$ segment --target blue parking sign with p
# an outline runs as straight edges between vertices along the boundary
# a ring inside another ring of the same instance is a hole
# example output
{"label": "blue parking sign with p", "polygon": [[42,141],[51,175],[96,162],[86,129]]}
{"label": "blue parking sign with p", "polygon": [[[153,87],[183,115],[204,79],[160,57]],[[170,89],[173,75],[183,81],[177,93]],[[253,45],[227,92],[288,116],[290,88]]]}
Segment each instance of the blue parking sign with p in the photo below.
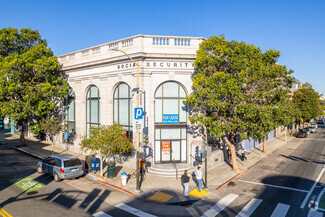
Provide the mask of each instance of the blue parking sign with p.
{"label": "blue parking sign with p", "polygon": [[135,112],[134,117],[136,120],[143,119],[143,108],[135,108],[134,111]]}

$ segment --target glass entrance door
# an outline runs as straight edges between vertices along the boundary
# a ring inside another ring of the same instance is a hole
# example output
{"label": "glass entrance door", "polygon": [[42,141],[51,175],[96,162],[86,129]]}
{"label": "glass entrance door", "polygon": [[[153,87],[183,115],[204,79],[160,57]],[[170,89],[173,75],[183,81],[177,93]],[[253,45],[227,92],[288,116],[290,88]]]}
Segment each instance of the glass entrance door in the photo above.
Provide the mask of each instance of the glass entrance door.
{"label": "glass entrance door", "polygon": [[161,141],[161,161],[165,163],[170,163],[174,161],[179,162],[181,161],[181,142],[179,141]]}

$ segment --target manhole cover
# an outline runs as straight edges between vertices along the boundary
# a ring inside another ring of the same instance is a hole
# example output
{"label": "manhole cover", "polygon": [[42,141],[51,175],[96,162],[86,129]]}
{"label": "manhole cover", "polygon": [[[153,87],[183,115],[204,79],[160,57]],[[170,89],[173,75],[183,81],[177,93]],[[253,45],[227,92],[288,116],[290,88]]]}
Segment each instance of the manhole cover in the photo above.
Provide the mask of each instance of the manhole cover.
{"label": "manhole cover", "polygon": [[26,194],[28,195],[33,195],[38,193],[38,191],[31,191]]}

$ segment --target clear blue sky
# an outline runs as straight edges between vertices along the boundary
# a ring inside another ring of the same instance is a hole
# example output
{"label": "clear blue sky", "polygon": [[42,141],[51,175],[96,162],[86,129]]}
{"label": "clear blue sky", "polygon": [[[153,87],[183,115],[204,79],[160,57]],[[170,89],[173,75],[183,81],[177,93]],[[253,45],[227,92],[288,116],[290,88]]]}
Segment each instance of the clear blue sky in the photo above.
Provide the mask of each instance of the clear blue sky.
{"label": "clear blue sky", "polygon": [[270,49],[278,50],[282,53],[278,63],[285,65],[290,69],[294,70],[294,75],[299,81],[311,83],[318,93],[325,94],[325,10],[325,0],[213,0],[209,1],[199,0],[162,0],[158,1],[150,0],[145,1],[139,0],[77,0],[0,0],[0,28],[10,27],[19,28],[27,27],[38,30],[42,36],[48,40],[49,47],[58,55],[107,42],[138,34],[159,35],[194,36],[202,36],[208,38],[214,35],[224,35],[227,40],[244,41],[261,47],[263,51]]}

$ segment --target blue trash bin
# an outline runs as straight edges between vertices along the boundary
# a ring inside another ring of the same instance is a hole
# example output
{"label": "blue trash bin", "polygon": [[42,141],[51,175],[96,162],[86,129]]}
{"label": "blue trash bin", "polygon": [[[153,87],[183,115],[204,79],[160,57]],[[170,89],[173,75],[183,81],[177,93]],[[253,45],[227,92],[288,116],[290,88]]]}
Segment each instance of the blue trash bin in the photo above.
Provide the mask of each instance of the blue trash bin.
{"label": "blue trash bin", "polygon": [[95,157],[91,159],[91,170],[95,171],[94,172],[100,169],[100,159],[99,158],[95,158]]}

